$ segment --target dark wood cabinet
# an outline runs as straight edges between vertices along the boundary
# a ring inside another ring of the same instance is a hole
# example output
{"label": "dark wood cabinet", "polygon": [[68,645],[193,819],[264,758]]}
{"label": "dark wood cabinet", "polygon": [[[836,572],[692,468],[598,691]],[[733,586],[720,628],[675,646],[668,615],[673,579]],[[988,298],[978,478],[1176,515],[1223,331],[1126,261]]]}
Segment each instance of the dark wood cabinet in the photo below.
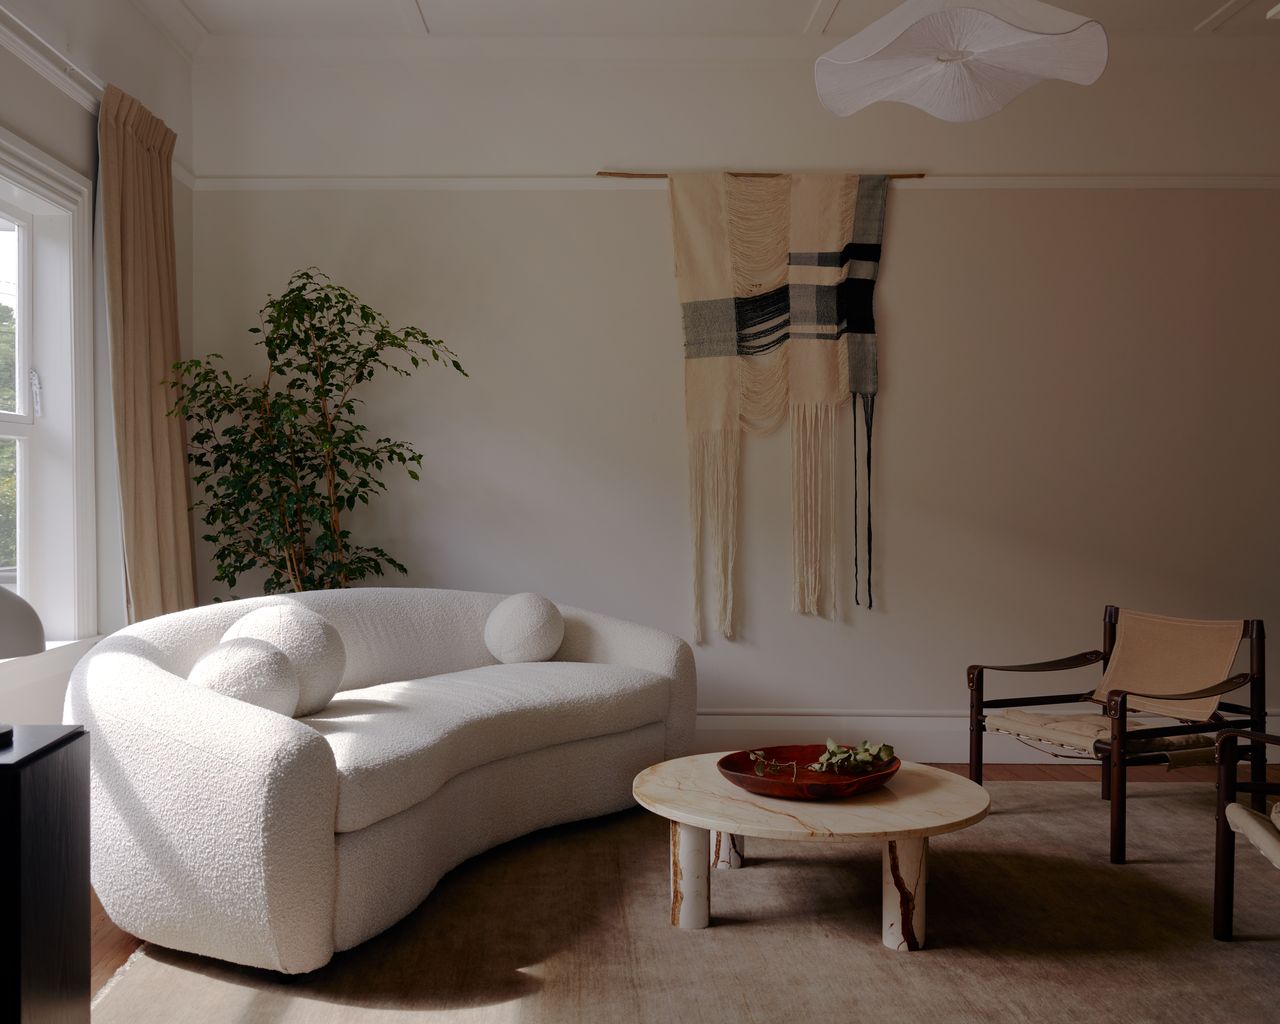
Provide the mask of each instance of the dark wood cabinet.
{"label": "dark wood cabinet", "polygon": [[16,1024],[88,1024],[90,975],[89,800],[89,737],[80,726],[15,726],[11,745],[0,747],[0,1021]]}

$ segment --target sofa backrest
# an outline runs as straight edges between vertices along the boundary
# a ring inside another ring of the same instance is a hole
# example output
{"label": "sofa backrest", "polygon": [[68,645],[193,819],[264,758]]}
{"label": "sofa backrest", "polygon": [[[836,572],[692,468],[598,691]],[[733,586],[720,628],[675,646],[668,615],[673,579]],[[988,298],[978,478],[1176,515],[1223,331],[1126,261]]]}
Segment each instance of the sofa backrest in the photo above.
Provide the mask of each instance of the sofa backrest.
{"label": "sofa backrest", "polygon": [[355,589],[277,595],[219,603],[146,620],[119,631],[116,635],[143,641],[149,657],[167,671],[185,678],[202,655],[219,643],[224,633],[236,620],[255,609],[273,604],[296,603],[317,612],[332,624],[343,639],[347,663],[340,691],[389,681],[419,678],[496,664],[484,641],[484,628],[489,612],[506,596],[465,591],[413,588],[359,588]]}

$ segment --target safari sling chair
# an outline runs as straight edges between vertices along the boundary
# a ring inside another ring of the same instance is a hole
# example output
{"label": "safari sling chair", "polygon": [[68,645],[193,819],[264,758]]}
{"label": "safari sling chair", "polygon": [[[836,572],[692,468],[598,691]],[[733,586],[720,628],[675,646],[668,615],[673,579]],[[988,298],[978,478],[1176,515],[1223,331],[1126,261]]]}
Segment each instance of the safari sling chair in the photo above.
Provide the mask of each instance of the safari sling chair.
{"label": "safari sling chair", "polygon": [[[1102,769],[1101,796],[1110,802],[1110,861],[1119,865],[1126,861],[1126,768],[1131,765],[1166,763],[1170,768],[1214,763],[1214,734],[1229,727],[1261,733],[1266,729],[1264,631],[1262,619],[1211,621],[1172,618],[1106,606],[1102,648],[1051,661],[1017,665],[970,665],[966,672],[970,698],[970,779],[981,784],[983,776],[983,739],[986,732],[1009,735],[1029,744],[1048,744],[1071,752],[1061,756],[1100,760]],[[1085,692],[992,699],[984,698],[985,672],[1053,672],[1099,665],[1104,675],[1097,689]],[[1266,799],[1260,788],[1266,773],[1266,744],[1253,740],[1248,748],[1253,809],[1263,811]],[[1100,714],[1045,715],[1017,709],[1081,703],[1101,705]],[[1243,641],[1248,641],[1248,671],[1228,677]],[[1179,725],[1149,724],[1129,718],[1132,712],[1178,720]],[[1248,706],[1220,700],[1224,695],[1248,686]]]}

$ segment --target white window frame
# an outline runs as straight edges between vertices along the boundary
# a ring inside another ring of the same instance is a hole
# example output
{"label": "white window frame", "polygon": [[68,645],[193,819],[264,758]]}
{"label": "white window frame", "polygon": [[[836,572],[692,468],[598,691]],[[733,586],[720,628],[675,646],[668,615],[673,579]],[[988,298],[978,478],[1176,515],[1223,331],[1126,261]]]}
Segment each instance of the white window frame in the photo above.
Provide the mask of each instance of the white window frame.
{"label": "white window frame", "polygon": [[0,436],[21,436],[7,433],[6,423],[31,424],[34,419],[29,375],[33,362],[31,345],[33,312],[31,271],[33,255],[33,239],[31,215],[26,210],[0,199],[0,217],[16,225],[19,254],[18,269],[19,316],[15,338],[15,387],[17,409],[12,412],[0,410]]}
{"label": "white window frame", "polygon": [[[93,188],[90,181],[7,130],[0,129],[0,209],[9,220],[21,211],[25,221],[26,272],[20,284],[26,308],[18,329],[27,336],[19,341],[18,414],[0,414],[0,436],[25,438],[19,448],[18,583],[20,592],[40,591],[36,603],[50,640],[73,640],[96,635],[98,614],[93,361]],[[28,371],[38,370],[50,345],[59,346],[57,364],[69,368],[69,378],[55,382],[63,396],[58,412],[69,455],[69,508],[62,510],[68,529],[57,538],[64,551],[55,589],[41,588],[34,573],[46,571],[35,562],[30,524],[45,517],[24,500],[22,480],[31,480],[28,454],[34,433],[46,429],[34,420]],[[36,278],[51,269],[58,282],[59,323],[40,317],[40,309],[50,303]],[[57,243],[42,242],[42,224],[56,227]]]}

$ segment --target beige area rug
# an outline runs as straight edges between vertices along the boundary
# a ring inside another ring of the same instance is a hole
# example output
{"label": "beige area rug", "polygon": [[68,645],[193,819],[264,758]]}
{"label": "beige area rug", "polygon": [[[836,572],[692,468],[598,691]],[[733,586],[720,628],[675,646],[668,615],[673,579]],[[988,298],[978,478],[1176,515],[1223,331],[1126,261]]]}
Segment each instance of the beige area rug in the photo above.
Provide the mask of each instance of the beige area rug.
{"label": "beige area rug", "polygon": [[475,859],[451,873],[411,918],[311,975],[290,978],[145,946],[102,993],[93,1010],[94,1024],[172,1024],[189,1021],[241,1024],[391,1023],[538,1024],[659,1022],[793,1024],[797,1022],[1067,1022],[1071,1024],[1220,1021],[1244,1024],[1280,1021],[1280,875],[1242,842],[1238,843],[1236,943],[1211,940],[1213,789],[1208,783],[1131,785],[1129,866],[1106,863],[1107,808],[1091,784],[992,783],[993,814],[977,827],[932,841],[926,951],[895,954],[880,944],[880,852],[872,845],[793,844],[749,839],[747,867],[712,876],[712,928],[682,933],[668,924],[667,823],[639,810],[534,834]]}

